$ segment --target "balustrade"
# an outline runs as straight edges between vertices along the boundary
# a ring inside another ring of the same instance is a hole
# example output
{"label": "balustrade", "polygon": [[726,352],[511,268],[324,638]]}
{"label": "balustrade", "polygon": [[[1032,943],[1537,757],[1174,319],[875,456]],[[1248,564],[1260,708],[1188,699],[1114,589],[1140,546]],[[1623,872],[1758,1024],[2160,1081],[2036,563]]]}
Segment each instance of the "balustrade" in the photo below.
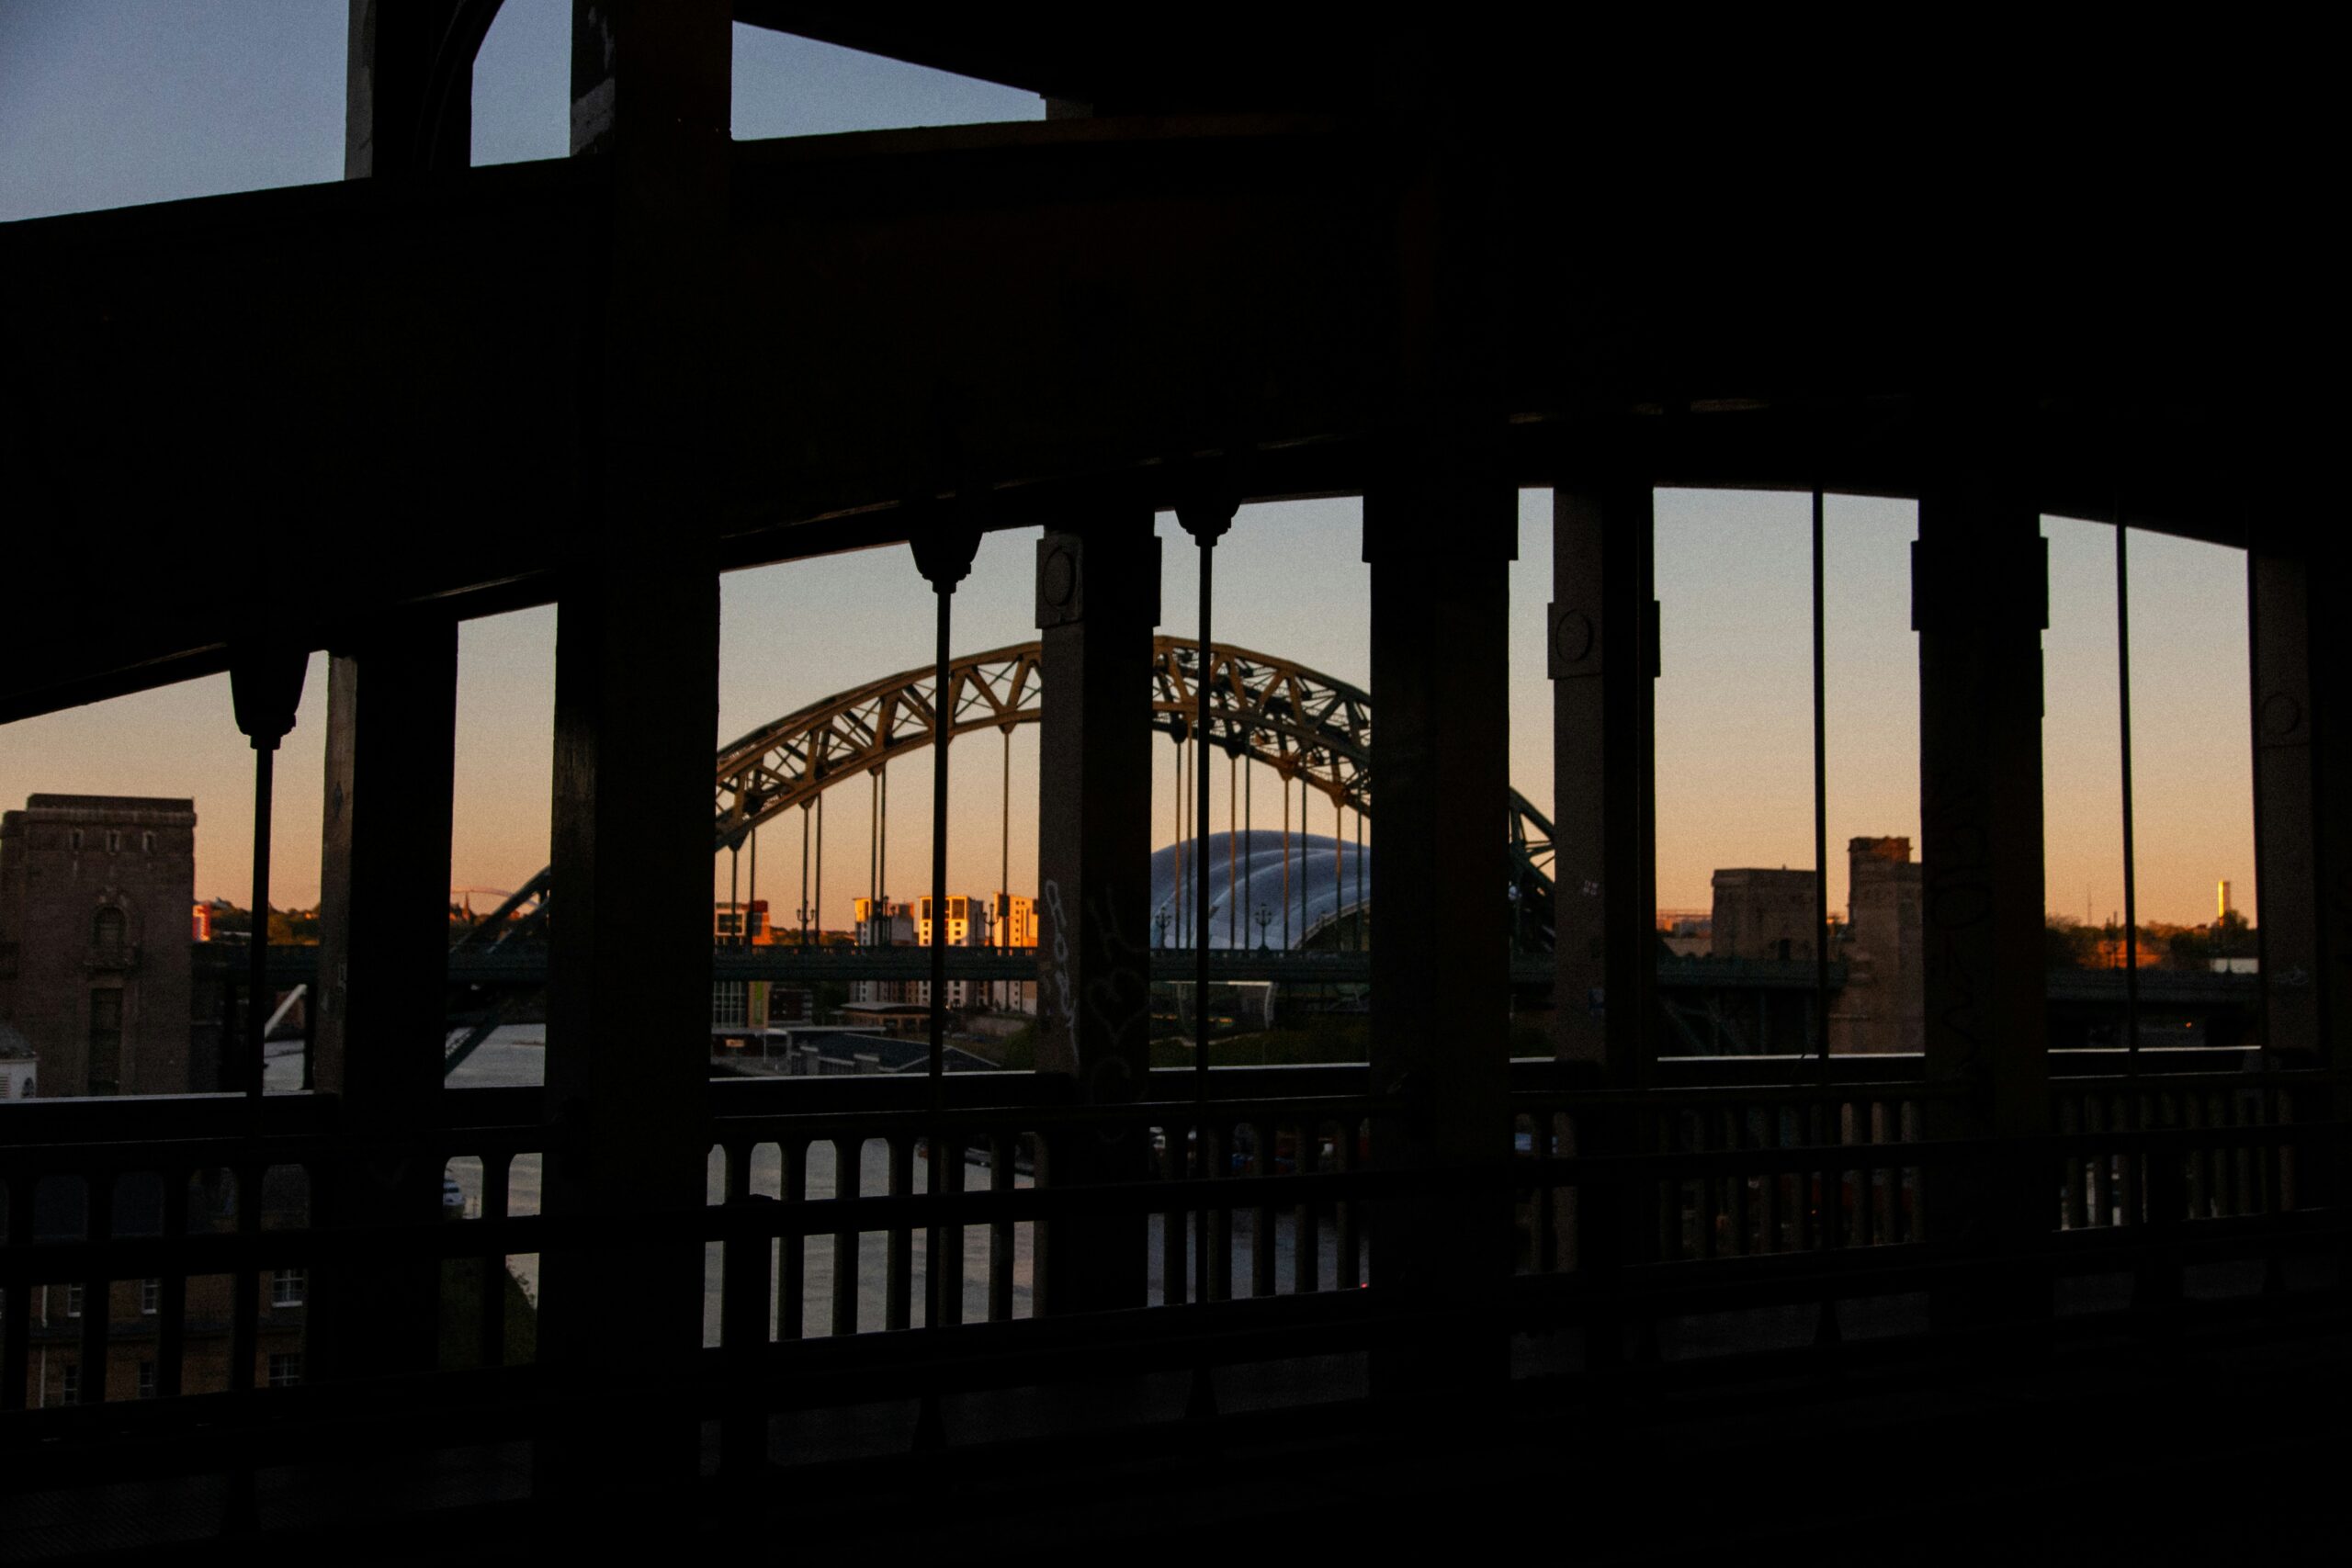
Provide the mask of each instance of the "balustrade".
{"label": "balustrade", "polygon": [[[1035,1271],[1041,1233],[1069,1221],[1148,1225],[1152,1236],[1150,1314],[1217,1311],[1222,1357],[1362,1345],[1366,1329],[1348,1317],[1285,1315],[1314,1303],[1385,1310],[1378,1267],[1381,1201],[1443,1173],[1381,1169],[1371,1160],[1374,1124],[1408,1105],[1363,1093],[1363,1067],[1217,1068],[1204,1105],[1185,1098],[1189,1074],[1159,1072],[1146,1097],[1126,1105],[1077,1105],[1034,1074],[958,1074],[940,1112],[924,1108],[922,1083],[884,1077],[718,1081],[707,1095],[712,1177],[702,1217],[672,1216],[707,1245],[705,1342],[712,1381],[680,1396],[742,1416],[723,1428],[737,1460],[766,1441],[757,1410],[874,1396],[871,1378],[806,1374],[906,1365],[897,1345],[932,1344],[909,1387],[974,1386],[1038,1375],[1009,1345],[1118,1364],[1174,1350],[1095,1341],[1037,1316]],[[1553,1061],[1513,1063],[1511,1169],[1493,1197],[1516,1213],[1517,1254],[1497,1267],[1569,1293],[1517,1297],[1523,1326],[1575,1322],[1596,1289],[1633,1289],[1649,1319],[1758,1303],[1900,1292],[1967,1260],[1925,1205],[1932,1168],[2024,1158],[2050,1171],[2049,1269],[2113,1268],[2115,1254],[2069,1251],[2099,1233],[2142,1247],[2135,1267],[2174,1269],[2203,1236],[2275,1250],[2310,1221],[2301,1173],[2343,1131],[2324,1118],[2326,1074],[2211,1070],[2227,1053],[2204,1052],[2184,1072],[2072,1073],[2054,1060],[2052,1134],[2027,1141],[1934,1142],[1924,1133],[1932,1089],[1911,1058],[1818,1059],[1668,1059],[1643,1091],[1563,1089]],[[271,1097],[255,1134],[249,1102],[234,1096],[112,1103],[132,1124],[109,1137],[85,1101],[11,1104],[0,1162],[0,1407],[42,1423],[90,1417],[41,1410],[40,1348],[51,1350],[50,1405],[60,1402],[59,1349],[100,1368],[135,1338],[152,1371],[77,1378],[77,1399],[138,1425],[161,1418],[136,1404],[277,1399],[315,1302],[282,1287],[334,1261],[410,1256],[441,1260],[441,1374],[512,1375],[531,1352],[514,1318],[541,1250],[580,1228],[538,1214],[539,1164],[550,1152],[535,1089],[453,1090],[435,1148],[465,1202],[429,1228],[339,1224],[331,1180],[349,1165],[331,1096]],[[1581,1267],[1576,1217],[1600,1183],[1647,1217],[1616,1286]],[[1123,1127],[1155,1151],[1137,1180],[1057,1185],[1051,1151]],[[1579,1131],[1598,1114],[1624,1116],[1637,1135],[1629,1154],[1580,1154]],[[79,1317],[38,1317],[76,1285]],[[925,1271],[934,1255],[954,1273],[935,1293]]]}

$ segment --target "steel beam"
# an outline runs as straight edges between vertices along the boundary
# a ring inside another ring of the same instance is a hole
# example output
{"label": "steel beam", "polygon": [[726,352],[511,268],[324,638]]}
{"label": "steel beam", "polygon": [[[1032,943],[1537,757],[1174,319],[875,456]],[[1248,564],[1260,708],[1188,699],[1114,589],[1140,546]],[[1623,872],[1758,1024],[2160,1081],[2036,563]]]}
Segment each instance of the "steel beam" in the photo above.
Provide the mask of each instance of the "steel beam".
{"label": "steel beam", "polygon": [[2310,564],[2291,544],[2258,534],[2248,554],[2253,760],[2256,794],[2257,931],[2264,1011],[2264,1043],[2315,1066],[2324,1052],[2329,996],[2323,943],[2327,868],[2322,847],[2319,703],[2312,658],[2316,627]]}
{"label": "steel beam", "polygon": [[[2046,552],[2033,504],[2003,465],[2014,450],[2015,428],[1972,421],[1952,432],[1945,477],[1921,498],[1913,566],[1913,620],[1918,637],[1927,1066],[1932,1083],[1956,1092],[1928,1103],[1931,1136],[2031,1136],[2049,1126],[2044,929],[2041,633],[2048,619]],[[1965,1250],[2026,1254],[2050,1224],[2051,1190],[2023,1155],[1932,1179],[1924,1214],[1928,1236]],[[2036,1310],[2022,1275],[2011,1296],[1939,1297],[1938,1313],[1962,1319]]]}
{"label": "steel beam", "polygon": [[[1653,551],[1654,502],[1649,481],[1620,448],[1607,460],[1593,455],[1554,491],[1554,600],[1547,611],[1546,670],[1554,683],[1555,822],[1554,856],[1555,1052],[1575,1082],[1620,1090],[1644,1087],[1658,1051],[1655,918],[1655,680],[1657,672]],[[1610,1303],[1612,1288],[1640,1234],[1631,1191],[1597,1186],[1570,1194],[1555,1210],[1558,1247],[1594,1284],[1600,1304],[1586,1331],[1590,1363],[1609,1366],[1622,1359],[1624,1324]],[[1637,1145],[1629,1112],[1596,1109],[1548,1132],[1577,1155],[1630,1154]]]}
{"label": "steel beam", "polygon": [[[440,1215],[441,1172],[433,1140],[440,1122],[448,947],[448,897],[458,653],[453,622],[380,628],[355,638],[330,663],[322,858],[321,939],[316,984],[315,1087],[339,1098],[348,1153],[324,1198],[337,1224],[433,1224]],[[321,1370],[333,1376],[433,1371],[437,1345],[438,1275],[429,1263],[368,1263],[322,1272],[312,1320]]]}
{"label": "steel beam", "polygon": [[[1371,1069],[1374,1092],[1405,1096],[1408,1114],[1374,1122],[1374,1159],[1381,1168],[1489,1170],[1507,1156],[1510,870],[1493,822],[1508,791],[1508,573],[1516,496],[1498,473],[1430,464],[1366,494],[1364,531],[1371,569],[1371,667],[1379,714],[1373,757],[1379,790],[1380,888],[1371,909]],[[1432,1183],[1423,1192],[1382,1203],[1373,1219],[1373,1285],[1453,1316],[1453,1331],[1387,1348],[1374,1359],[1375,1388],[1402,1393],[1486,1384],[1502,1375],[1504,1339],[1493,1316],[1510,1265],[1509,1209],[1494,1192]]]}
{"label": "steel beam", "polygon": [[1637,1088],[1654,1051],[1655,924],[1654,764],[1656,621],[1652,563],[1653,502],[1646,478],[1630,476],[1563,484],[1554,497],[1554,601],[1548,610],[1546,657],[1554,688],[1555,945],[1557,1053],[1614,1088]]}
{"label": "steel beam", "polygon": [[[1038,545],[1037,607],[1045,660],[1055,673],[1040,722],[1038,1071],[1064,1077],[1082,1105],[1118,1105],[1136,1100],[1148,1078],[1151,729],[1135,703],[1134,678],[1148,656],[1159,611],[1159,547],[1148,509],[1130,505],[1084,527],[1048,532]],[[1047,1224],[1036,1240],[1039,1311],[1059,1313],[1142,1306],[1148,1280],[1147,1229],[1141,1215]],[[1060,1139],[1048,1145],[1046,1179],[1056,1185],[1143,1179],[1150,1153],[1144,1127],[1127,1124]]]}
{"label": "steel beam", "polygon": [[[601,272],[598,301],[579,324],[591,393],[581,406],[575,501],[558,604],[553,825],[554,903],[546,1077],[549,1146],[543,1201],[548,1216],[595,1216],[595,1241],[548,1252],[543,1263],[537,1357],[557,1387],[595,1393],[606,1413],[683,1376],[702,1344],[702,1251],[693,1238],[653,1228],[649,1215],[702,1202],[707,1148],[702,1124],[710,989],[707,746],[717,720],[718,595],[710,524],[718,314],[707,283],[721,251],[727,197],[730,26],[726,0],[583,2],[573,10],[573,152],[602,163],[608,180],[595,245],[582,260]],[[541,1484],[567,1496],[684,1485],[694,1474],[694,1427],[625,1427],[617,1414],[584,1421],[539,1450]],[[630,1356],[612,1356],[612,1325],[629,1324]]]}
{"label": "steel beam", "polygon": [[[260,596],[280,625],[316,616],[318,643],[356,607],[456,595],[476,609],[548,600],[569,523],[550,461],[598,353],[575,336],[609,196],[594,160],[266,192],[9,225],[0,247],[0,326],[11,373],[0,389],[0,461],[16,476],[19,532],[66,538],[100,527],[139,539],[158,570],[107,586],[116,637],[73,636],[88,609],[76,594],[23,606],[0,632],[0,714],[26,712],[196,673]],[[1381,267],[1396,146],[1324,119],[1204,117],[1169,120],[1080,119],[746,144],[725,152],[735,194],[724,249],[700,283],[729,300],[720,493],[708,525],[738,565],[905,536],[899,512],[944,439],[977,485],[1023,502],[1003,518],[1117,475],[1170,503],[1182,455],[1212,446],[1253,451],[1259,495],[1360,490],[1383,444],[1376,389],[1401,347]],[[1811,265],[1819,240],[1766,211],[1732,293],[1690,272],[1713,253],[1647,196],[1600,196],[1584,221],[1641,243],[1597,248],[1560,234],[1550,186],[1507,189],[1513,349],[1498,410],[1536,438],[1515,479],[1543,483],[1567,431],[1589,433],[1670,409],[1675,434],[1654,480],[1916,492],[1934,475],[1920,400],[1954,392],[1954,368],[2011,350],[2018,397],[2044,397],[2018,456],[2041,505],[2075,505],[2107,483],[2119,440],[2165,526],[2223,508],[2251,438],[2235,402],[2214,396],[2146,411],[2108,391],[2154,377],[2176,388],[2264,380],[2259,344],[2219,271],[2148,276],[2177,330],[2151,340],[2134,292],[2050,289],[2064,308],[2005,297],[1966,310]],[[237,491],[257,525],[280,531],[270,581],[249,590],[212,534],[166,525],[190,485]],[[298,548],[315,506],[383,442],[430,457],[349,493],[336,560]],[[279,434],[271,463],[235,459],[257,424]]]}

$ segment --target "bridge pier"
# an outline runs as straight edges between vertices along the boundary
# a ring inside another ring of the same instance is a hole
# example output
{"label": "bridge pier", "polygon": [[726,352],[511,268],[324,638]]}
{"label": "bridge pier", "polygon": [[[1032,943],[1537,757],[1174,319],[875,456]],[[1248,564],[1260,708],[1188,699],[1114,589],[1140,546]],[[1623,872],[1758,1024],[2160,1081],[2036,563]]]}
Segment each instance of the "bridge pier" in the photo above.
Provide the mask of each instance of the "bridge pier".
{"label": "bridge pier", "polygon": [[[1137,1101],[1148,1085],[1152,728],[1136,712],[1136,671],[1148,667],[1159,609],[1159,550],[1149,509],[1133,505],[1110,509],[1099,522],[1048,531],[1038,545],[1036,605],[1047,694],[1040,716],[1038,1072],[1065,1078],[1080,1105],[1117,1106]],[[1041,1314],[1144,1306],[1148,1279],[1147,1219],[1139,1214],[1057,1220],[1038,1227],[1035,1292]],[[1143,1179],[1150,1149],[1143,1125],[1125,1123],[1063,1134],[1048,1142],[1043,1179],[1057,1186]]]}

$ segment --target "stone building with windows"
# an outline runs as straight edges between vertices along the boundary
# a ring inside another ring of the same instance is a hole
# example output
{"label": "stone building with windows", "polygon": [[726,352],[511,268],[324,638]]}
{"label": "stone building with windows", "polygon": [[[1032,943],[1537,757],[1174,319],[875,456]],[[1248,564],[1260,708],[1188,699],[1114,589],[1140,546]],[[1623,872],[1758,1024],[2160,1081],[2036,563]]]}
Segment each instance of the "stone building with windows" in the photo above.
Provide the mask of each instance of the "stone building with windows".
{"label": "stone building with windows", "polygon": [[[220,1392],[232,1387],[234,1277],[216,1273],[115,1280],[105,1287],[102,1301],[84,1283],[54,1283],[28,1288],[27,1402],[33,1409]],[[256,1315],[250,1381],[256,1387],[286,1387],[305,1382],[310,1273],[305,1267],[279,1267],[261,1271],[255,1281]],[[132,1238],[163,1235],[167,1206],[162,1179],[153,1172],[122,1177],[115,1185],[109,1216],[112,1234]],[[78,1180],[41,1182],[31,1218],[37,1242],[74,1242],[87,1236],[86,1190]],[[185,1211],[192,1233],[224,1233],[236,1228],[236,1179],[229,1171],[206,1168],[189,1178]],[[275,1166],[263,1171],[260,1194],[264,1225],[272,1229],[307,1224],[310,1199],[307,1179],[299,1166]],[[94,1383],[88,1371],[93,1327],[105,1343],[103,1387]],[[180,1366],[166,1371],[163,1344],[168,1334],[180,1343]]]}
{"label": "stone building with windows", "polygon": [[26,1039],[39,1062],[40,1091],[51,1096],[179,1093],[213,1086],[192,1081],[190,909],[193,904],[194,803],[187,799],[36,794],[22,809],[0,814],[0,1017]]}

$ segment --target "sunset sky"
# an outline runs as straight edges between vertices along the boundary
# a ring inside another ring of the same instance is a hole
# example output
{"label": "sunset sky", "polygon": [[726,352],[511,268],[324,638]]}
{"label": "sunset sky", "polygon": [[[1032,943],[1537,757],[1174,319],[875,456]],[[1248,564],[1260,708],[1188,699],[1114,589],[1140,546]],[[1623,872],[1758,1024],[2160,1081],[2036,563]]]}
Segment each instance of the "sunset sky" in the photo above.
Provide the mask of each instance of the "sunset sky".
{"label": "sunset sky", "polygon": [[[328,4],[146,4],[19,0],[0,6],[0,220],[340,177],[345,7]],[[1703,909],[1714,867],[1808,865],[1812,857],[1808,500],[1801,495],[1668,491],[1657,501],[1665,676],[1658,686],[1659,903]],[[2217,878],[2233,879],[2240,909],[2254,909],[2244,560],[2235,551],[2134,533],[2132,541],[2135,750],[2142,919],[2210,919]],[[1917,516],[1910,503],[1833,496],[1827,504],[1830,904],[1844,905],[1843,841],[1862,833],[1917,835],[1917,641],[1908,627],[1907,552]],[[847,685],[929,661],[931,597],[901,548],[735,573],[724,580],[720,741]],[[41,791],[191,795],[198,806],[198,894],[246,897],[252,758],[233,727],[223,677],[0,728],[0,807]],[[2050,519],[2052,624],[2046,637],[2048,905],[2101,921],[2122,905],[2112,529],[2101,525]],[[546,861],[555,614],[548,608],[469,624],[463,630],[453,886],[511,889]],[[1218,553],[1219,637],[1368,684],[1368,580],[1352,500],[1248,508]],[[1040,116],[1035,97],[739,27],[734,128],[744,138]],[[509,0],[485,46],[476,76],[476,163],[562,155],[566,123],[566,0]],[[1550,693],[1542,674],[1549,495],[1522,494],[1520,560],[1511,569],[1513,781],[1541,809],[1551,810]],[[305,907],[316,899],[324,670],[318,658],[281,764],[274,903]],[[956,604],[961,651],[1031,638],[1033,532],[991,535]],[[956,749],[950,868],[957,890],[983,892],[997,883],[1000,743],[991,738]],[[865,882],[866,788],[854,783],[827,796],[826,922],[840,927]],[[893,770],[890,893],[915,893],[928,865],[928,758]],[[1013,886],[1029,890],[1035,863],[1035,731],[1013,741]],[[1164,629],[1189,635],[1195,582],[1191,542],[1165,517]],[[797,826],[763,840],[762,892],[781,910],[797,901]],[[1258,781],[1259,827],[1275,808],[1269,773]],[[1157,838],[1173,831],[1162,767]],[[1223,767],[1213,829],[1225,823]]]}

